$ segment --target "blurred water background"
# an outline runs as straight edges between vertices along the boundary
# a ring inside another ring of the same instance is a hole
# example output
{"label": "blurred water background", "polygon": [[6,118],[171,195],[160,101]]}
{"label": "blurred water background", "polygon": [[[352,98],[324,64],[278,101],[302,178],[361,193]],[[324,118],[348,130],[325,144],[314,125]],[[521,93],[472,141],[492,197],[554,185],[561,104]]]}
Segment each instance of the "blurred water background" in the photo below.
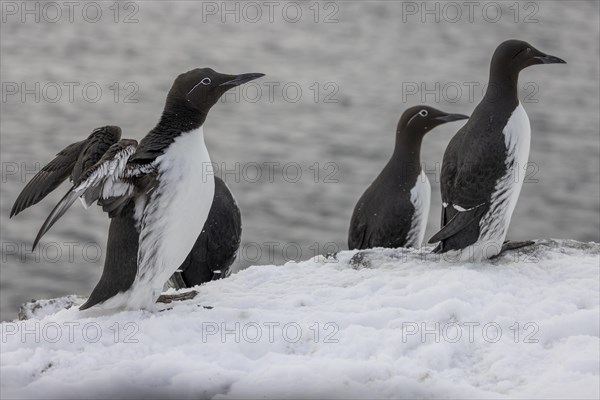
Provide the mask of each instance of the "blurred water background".
{"label": "blurred water background", "polygon": [[[266,77],[213,107],[204,129],[210,154],[238,201],[243,217],[243,243],[235,270],[254,264],[270,264],[309,258],[317,253],[345,249],[348,224],[355,202],[392,154],[396,124],[404,108],[425,102],[448,112],[470,113],[481,98],[493,49],[504,39],[519,38],[568,61],[567,65],[535,66],[520,74],[521,98],[532,122],[531,165],[508,234],[513,240],[550,237],[600,241],[599,160],[599,7],[597,1],[476,2],[471,11],[461,3],[374,1],[307,2],[303,3],[154,1],[128,2],[98,1],[91,6],[76,2],[72,12],[61,2],[59,10],[42,2],[28,2],[33,14],[23,14],[22,2],[2,2],[2,22],[0,34],[2,97],[0,122],[2,175],[1,214],[2,265],[0,270],[1,320],[15,318],[18,307],[24,301],[74,293],[88,295],[101,274],[109,220],[99,210],[74,207],[46,236],[38,252],[28,251],[40,225],[68,186],[62,187],[38,205],[9,220],[10,207],[28,179],[66,145],[86,137],[94,127],[110,124],[121,125],[125,137],[141,139],[156,123],[172,80],[181,72],[206,65],[225,73],[263,72]],[[432,184],[432,205],[426,237],[430,237],[439,225],[439,168],[446,145],[461,124],[442,125],[424,139],[422,157]]]}

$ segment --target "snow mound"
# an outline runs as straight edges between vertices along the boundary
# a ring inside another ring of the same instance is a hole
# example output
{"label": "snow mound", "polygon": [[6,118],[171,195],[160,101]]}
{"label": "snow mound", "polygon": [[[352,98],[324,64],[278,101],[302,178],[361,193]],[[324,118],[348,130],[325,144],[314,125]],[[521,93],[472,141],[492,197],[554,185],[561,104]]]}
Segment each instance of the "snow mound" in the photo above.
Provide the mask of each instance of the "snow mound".
{"label": "snow mound", "polygon": [[199,294],[192,300],[163,305],[161,312],[131,311],[102,316],[72,307],[84,301],[76,296],[27,304],[20,314],[26,320],[1,323],[1,398],[167,398],[599,398],[600,245],[564,240],[542,240],[531,246],[484,263],[459,265],[433,258],[428,250],[382,249],[340,252],[336,256],[277,266],[253,266],[221,281],[210,282],[198,288]]}

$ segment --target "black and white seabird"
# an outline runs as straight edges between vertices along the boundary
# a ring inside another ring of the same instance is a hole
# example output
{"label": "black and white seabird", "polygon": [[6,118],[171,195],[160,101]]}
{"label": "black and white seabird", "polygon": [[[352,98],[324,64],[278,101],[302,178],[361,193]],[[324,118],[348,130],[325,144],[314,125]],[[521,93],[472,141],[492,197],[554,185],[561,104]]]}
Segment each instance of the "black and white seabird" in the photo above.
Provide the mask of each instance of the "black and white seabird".
{"label": "black and white seabird", "polygon": [[524,41],[508,40],[498,46],[492,58],[488,88],[484,97],[472,114],[469,120],[451,140],[444,154],[441,176],[442,211],[441,230],[430,239],[429,243],[440,242],[434,251],[438,253],[451,252],[452,259],[459,261],[477,261],[493,257],[501,252],[513,212],[520,193],[528,160],[530,144],[530,124],[527,114],[518,99],[518,73],[529,65],[542,64],[567,63],[562,59],[543,53]]}
{"label": "black and white seabird", "polygon": [[[191,252],[170,280],[172,286],[178,289],[187,288],[228,276],[231,266],[236,258],[241,240],[241,215],[235,199],[225,183],[215,175],[215,194],[207,221]],[[114,126],[105,126],[94,130],[87,139],[71,144],[57,154],[56,158],[43,167],[24,188],[16,200],[11,213],[11,217],[40,201],[69,177],[73,184],[78,185],[81,181],[81,176],[86,173],[104,156],[110,145],[116,143],[121,137],[121,128]],[[120,214],[111,217],[103,273],[88,299],[79,309],[83,310],[91,307],[129,289],[136,275],[139,234],[135,223],[133,202],[131,201]]]}
{"label": "black and white seabird", "polygon": [[[187,288],[228,276],[231,266],[236,258],[241,239],[241,215],[235,199],[225,183],[215,175],[215,194],[208,218],[202,231],[189,255],[169,281],[178,289]],[[24,188],[16,200],[11,213],[11,217],[40,201],[69,177],[71,182],[76,185],[80,184],[82,174],[89,174],[90,169],[104,156],[110,145],[115,143],[120,139],[121,131],[117,126],[105,126],[94,130],[87,139],[70,145],[57,154],[56,158],[41,169]],[[114,215],[110,220],[110,224],[103,273],[88,299],[80,308],[84,310],[104,301],[129,288],[133,282],[137,271],[137,257],[139,236],[133,216],[134,212],[132,200],[119,215]]]}
{"label": "black and white seabird", "polygon": [[466,119],[469,116],[458,114],[449,114],[428,106],[416,106],[408,109],[402,114],[397,126],[395,147],[391,158],[382,171],[360,198],[354,209],[349,230],[348,243],[349,249],[364,249],[376,247],[396,248],[401,247],[419,247],[423,240],[429,212],[431,187],[428,179],[421,167],[420,154],[423,137],[431,130],[437,126],[448,122]]}
{"label": "black and white seabird", "polygon": [[113,217],[125,214],[128,207],[132,207],[134,225],[139,232],[136,275],[132,284],[126,291],[122,291],[102,303],[102,308],[152,309],[166,281],[182,265],[200,235],[209,214],[215,191],[215,182],[207,149],[204,143],[203,125],[209,110],[227,90],[262,76],[263,74],[224,75],[209,68],[191,70],[179,76],[175,81],[169,93],[163,114],[159,122],[132,152],[130,145],[111,150],[92,168],[86,179],[72,188],[51,213],[40,232],[41,235],[63,214],[76,198],[83,198],[86,205],[96,201]]}

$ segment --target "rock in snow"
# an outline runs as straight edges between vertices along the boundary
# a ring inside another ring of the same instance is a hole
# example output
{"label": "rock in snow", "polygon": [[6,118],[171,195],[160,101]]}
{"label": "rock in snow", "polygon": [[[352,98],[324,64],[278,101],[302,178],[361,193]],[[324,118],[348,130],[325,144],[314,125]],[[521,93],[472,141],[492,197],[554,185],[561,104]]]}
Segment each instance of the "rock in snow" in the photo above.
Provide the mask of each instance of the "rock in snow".
{"label": "rock in snow", "polygon": [[533,246],[478,264],[452,264],[424,251],[377,249],[362,252],[344,251],[332,257],[276,266],[253,266],[228,278],[202,285],[195,299],[161,306],[163,312],[131,311],[102,315],[92,309],[81,313],[73,306],[85,300],[76,296],[30,303],[21,310],[22,321],[1,323],[1,398],[107,398],[112,397],[243,398],[599,398],[600,245],[564,240],[540,240]]}

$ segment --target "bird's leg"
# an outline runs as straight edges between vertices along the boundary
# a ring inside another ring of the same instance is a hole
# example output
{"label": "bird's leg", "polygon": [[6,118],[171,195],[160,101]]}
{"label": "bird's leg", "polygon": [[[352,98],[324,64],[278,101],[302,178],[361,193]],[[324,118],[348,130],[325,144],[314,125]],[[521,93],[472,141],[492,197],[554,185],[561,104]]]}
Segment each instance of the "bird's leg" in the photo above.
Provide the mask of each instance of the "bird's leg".
{"label": "bird's leg", "polygon": [[197,291],[193,290],[187,292],[181,293],[171,294],[173,295],[162,294],[158,297],[157,302],[158,303],[166,303],[166,304],[170,303],[174,301],[180,301],[189,300],[194,298],[200,293]]}
{"label": "bird's leg", "polygon": [[503,244],[501,249],[500,254],[506,251],[519,249],[520,248],[528,246],[535,244],[535,242],[530,240],[526,241],[514,241],[506,240]]}

